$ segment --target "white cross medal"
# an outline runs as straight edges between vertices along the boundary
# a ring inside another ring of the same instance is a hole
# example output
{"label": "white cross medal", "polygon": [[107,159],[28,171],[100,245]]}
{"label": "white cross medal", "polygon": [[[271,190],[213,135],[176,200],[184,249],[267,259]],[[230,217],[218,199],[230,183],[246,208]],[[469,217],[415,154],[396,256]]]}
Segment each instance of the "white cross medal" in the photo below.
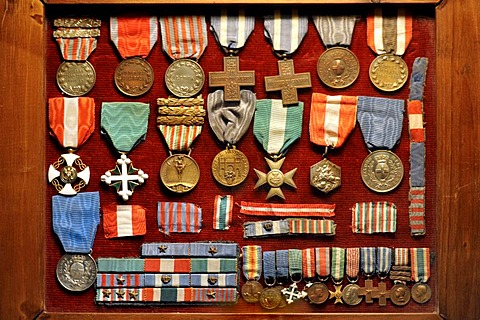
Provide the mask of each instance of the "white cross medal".
{"label": "white cross medal", "polygon": [[281,290],[282,293],[285,297],[288,304],[292,303],[296,300],[301,298],[305,298],[307,294],[305,291],[299,291],[296,283],[291,284],[288,288],[285,288]]}
{"label": "white cross medal", "polygon": [[107,185],[115,187],[117,194],[121,196],[124,201],[127,201],[132,194],[135,187],[144,183],[147,178],[148,180],[148,174],[144,173],[143,170],[135,168],[132,164],[130,159],[123,153],[118,161],[115,168],[106,172],[105,174],[101,176],[101,181],[105,182]]}
{"label": "white cross medal", "polygon": [[89,183],[90,175],[89,167],[84,164],[78,155],[71,153],[66,154],[62,154],[55,163],[51,164],[48,171],[48,180],[57,190],[61,195],[75,195],[84,187]]}

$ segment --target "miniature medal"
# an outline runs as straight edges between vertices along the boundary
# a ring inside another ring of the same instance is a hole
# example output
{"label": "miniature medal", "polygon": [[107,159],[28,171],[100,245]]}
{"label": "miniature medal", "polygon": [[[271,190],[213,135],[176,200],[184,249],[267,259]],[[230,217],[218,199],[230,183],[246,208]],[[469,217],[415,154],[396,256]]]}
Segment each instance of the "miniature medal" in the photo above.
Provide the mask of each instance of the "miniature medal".
{"label": "miniature medal", "polygon": [[263,275],[264,281],[267,287],[263,289],[260,295],[259,300],[260,305],[264,308],[268,310],[274,309],[278,307],[286,301],[283,296],[281,292],[281,287],[275,287],[277,277],[276,272],[276,255],[275,251],[263,251]]}
{"label": "miniature medal", "polygon": [[427,303],[431,298],[432,294],[430,286],[426,283],[430,276],[430,248],[411,248],[410,253],[412,269],[412,279],[415,283],[411,290],[411,296],[414,301],[420,304]]}
{"label": "miniature medal", "polygon": [[402,306],[407,305],[411,298],[411,294],[410,290],[405,284],[401,283],[395,283],[390,290],[390,299],[393,304],[398,306]]}
{"label": "miniature medal", "polygon": [[345,304],[353,306],[358,304],[362,301],[362,297],[359,294],[360,287],[356,284],[358,280],[360,261],[360,248],[346,248],[346,269],[347,279],[349,282],[349,284],[345,286],[342,292],[342,299]]}
{"label": "miniature medal", "polygon": [[315,271],[321,282],[315,282],[309,285],[307,289],[307,297],[310,303],[317,304],[321,304],[327,301],[329,297],[329,292],[328,288],[324,283],[330,275],[331,270],[330,265],[330,247],[320,247],[315,249]]}
{"label": "miniature medal", "polygon": [[258,302],[262,291],[263,287],[258,281],[260,278],[262,270],[262,246],[251,246],[245,246],[242,248],[243,258],[242,270],[245,277],[247,281],[241,288],[241,293],[246,302],[250,303],[254,303]]}
{"label": "miniature medal", "polygon": [[114,80],[115,84],[119,91],[128,96],[139,96],[144,94],[149,91],[153,84],[154,78],[153,70],[151,66],[145,59],[149,54],[156,42],[158,37],[158,31],[157,18],[154,16],[115,16],[110,18],[111,39],[117,48],[121,56],[124,60],[119,64],[115,71]]}
{"label": "miniature medal", "polygon": [[343,305],[342,296],[342,285],[343,279],[345,272],[345,248],[333,247],[331,249],[331,275],[335,290],[333,291],[329,291],[330,294],[329,299],[335,299],[333,304],[342,303]]}
{"label": "miniature medal", "polygon": [[282,289],[282,293],[285,297],[288,305],[299,299],[303,298],[308,294],[304,291],[300,291],[298,288],[298,284],[302,279],[302,263],[303,259],[302,254],[302,250],[296,249],[288,249],[288,270],[290,279],[293,283],[287,288]]}

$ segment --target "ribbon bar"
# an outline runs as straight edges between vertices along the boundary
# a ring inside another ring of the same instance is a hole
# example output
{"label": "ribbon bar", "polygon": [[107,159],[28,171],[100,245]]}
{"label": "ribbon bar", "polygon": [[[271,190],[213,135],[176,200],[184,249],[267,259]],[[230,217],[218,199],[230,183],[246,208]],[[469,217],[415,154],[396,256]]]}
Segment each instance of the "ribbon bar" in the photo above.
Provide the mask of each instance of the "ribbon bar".
{"label": "ribbon bar", "polygon": [[167,234],[171,232],[176,233],[200,233],[202,226],[202,209],[198,206],[192,203],[180,202],[158,202],[158,225],[160,232]]}
{"label": "ribbon bar", "polygon": [[242,201],[240,207],[241,207],[240,212],[246,215],[257,216],[267,216],[290,217],[331,217],[335,216],[335,204],[285,204],[263,203],[258,203]]}
{"label": "ribbon bar", "polygon": [[97,274],[97,280],[96,284],[97,288],[105,287],[109,288],[114,287],[145,287],[145,274],[121,273],[103,273],[101,274]]}
{"label": "ribbon bar", "polygon": [[396,224],[397,210],[395,204],[387,202],[372,202],[368,203],[356,203],[352,210],[352,233],[364,233],[368,234],[377,233],[394,233],[396,230]]}
{"label": "ribbon bar", "polygon": [[270,221],[248,222],[244,224],[244,238],[264,237],[268,236],[283,235],[315,234],[319,234],[329,236],[335,235],[335,230],[336,226],[332,220],[323,220],[301,219],[284,219],[286,220]]}
{"label": "ribbon bar", "polygon": [[142,244],[141,248],[142,256],[151,257],[238,257],[238,247],[236,243],[205,242],[191,243],[171,243],[163,242],[161,243],[148,243]]}

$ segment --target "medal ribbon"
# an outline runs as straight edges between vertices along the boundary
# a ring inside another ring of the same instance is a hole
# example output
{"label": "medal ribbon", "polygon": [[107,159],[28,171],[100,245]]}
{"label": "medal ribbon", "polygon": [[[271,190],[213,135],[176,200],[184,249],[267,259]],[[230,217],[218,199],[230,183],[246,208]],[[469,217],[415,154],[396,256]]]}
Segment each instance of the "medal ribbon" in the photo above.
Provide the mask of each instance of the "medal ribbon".
{"label": "medal ribbon", "polygon": [[288,217],[331,217],[335,216],[335,204],[285,204],[263,203],[258,203],[241,201],[240,208],[240,212],[246,215],[255,216],[265,216]]}
{"label": "medal ribbon", "polygon": [[256,138],[262,145],[265,151],[271,155],[276,155],[285,154],[290,146],[301,136],[303,111],[303,103],[300,102],[296,105],[285,107],[283,105],[282,100],[262,99],[264,100],[257,100],[254,122],[254,126],[253,131]]}
{"label": "medal ribbon", "polygon": [[158,221],[159,231],[168,235],[170,232],[179,233],[200,233],[202,226],[202,209],[198,206],[192,203],[182,202],[158,202]]}
{"label": "medal ribbon", "polygon": [[203,53],[208,43],[207,36],[207,28],[205,18],[205,16],[167,16],[159,18],[159,21],[161,29],[162,45],[164,51],[174,60],[185,58],[190,58],[199,59]]}
{"label": "medal ribbon", "polygon": [[102,207],[103,215],[103,224],[105,236],[107,238],[112,238],[133,236],[144,235],[146,232],[146,221],[145,217],[146,209],[139,205],[117,205],[116,202]]}
{"label": "medal ribbon", "polygon": [[308,16],[300,16],[297,9],[275,9],[273,15],[264,16],[264,21],[265,35],[272,44],[274,51],[281,55],[284,54],[290,55],[297,50],[308,30]]}
{"label": "medal ribbon", "polygon": [[372,276],[375,272],[376,254],[376,248],[374,247],[361,247],[360,250],[360,263],[362,272],[368,277]]}
{"label": "medal ribbon", "polygon": [[331,256],[331,273],[332,279],[336,282],[341,282],[344,276],[345,268],[345,249],[343,248],[336,247],[332,247]]}
{"label": "medal ribbon", "polygon": [[246,41],[254,29],[255,21],[255,16],[246,16],[244,9],[223,8],[220,15],[214,15],[210,17],[210,21],[211,29],[218,43],[227,50],[236,50],[240,49],[245,45]]}
{"label": "medal ribbon", "polygon": [[394,265],[397,266],[408,266],[409,264],[409,249],[407,248],[395,248],[394,253]]}
{"label": "medal ribbon", "polygon": [[393,12],[379,8],[375,8],[372,13],[367,16],[367,42],[369,47],[377,54],[394,54],[400,56],[404,54],[412,38],[412,16],[403,8],[398,8]]}
{"label": "medal ribbon", "polygon": [[302,277],[302,250],[298,249],[289,249],[288,252],[288,264],[290,278],[293,282],[297,282],[301,281]]}
{"label": "medal ribbon", "polygon": [[392,232],[390,233],[396,232],[396,226],[397,210],[395,204],[387,202],[371,202],[367,203],[356,203],[352,210],[352,232],[357,233],[367,233],[365,234]]}
{"label": "medal ribbon", "polygon": [[308,219],[302,219],[290,218],[292,219],[287,219],[289,223],[290,229],[290,234],[294,235],[295,234],[322,234],[327,236],[331,236],[335,235],[336,225],[333,220],[327,219],[318,220]]}
{"label": "medal ribbon", "polygon": [[101,133],[108,137],[117,151],[123,153],[123,152],[127,153],[137,146],[141,141],[145,140],[148,127],[149,104],[136,102],[103,102],[101,112]]}
{"label": "medal ribbon", "polygon": [[327,278],[330,274],[330,248],[328,247],[316,247],[315,250],[316,272],[321,280]]}
{"label": "medal ribbon", "polygon": [[277,280],[280,282],[284,280],[288,279],[289,271],[289,250],[276,250],[276,267],[277,265],[276,274]]}
{"label": "medal ribbon", "polygon": [[73,61],[83,61],[87,60],[90,54],[96,49],[97,43],[97,39],[92,37],[86,38],[57,38],[56,40],[59,46],[64,60]]}
{"label": "medal ribbon", "polygon": [[248,280],[252,280],[259,281],[262,271],[262,246],[251,245],[249,246],[245,246],[242,248],[243,256],[243,264],[242,268],[244,276]]}
{"label": "medal ribbon", "polygon": [[412,268],[412,279],[416,282],[427,282],[430,276],[430,248],[411,248],[410,253]]}
{"label": "medal ribbon", "polygon": [[376,268],[378,275],[382,276],[386,276],[390,271],[392,264],[392,249],[387,247],[378,247],[377,250],[377,257]]}
{"label": "medal ribbon", "polygon": [[52,213],[53,229],[63,246],[66,253],[78,253],[87,254],[91,252],[100,218],[100,199],[99,192],[87,192],[80,193],[73,197],[69,197],[60,195],[56,195],[52,197]]}
{"label": "medal ribbon", "polygon": [[335,46],[349,46],[351,42],[355,25],[358,16],[340,15],[334,15],[332,16],[313,16],[312,18],[315,26],[323,42],[326,47]]}
{"label": "medal ribbon", "polygon": [[156,42],[158,37],[158,24],[155,16],[138,16],[125,16],[117,17],[115,16],[110,18],[110,33],[112,42],[114,43],[123,59],[138,56],[142,58],[146,58]]}
{"label": "medal ribbon", "polygon": [[354,128],[355,127],[357,110],[357,96],[330,96],[319,93],[313,93],[312,99],[309,128],[310,134],[310,141],[318,145],[331,147],[333,148],[342,146]]}
{"label": "medal ribbon", "polygon": [[354,281],[358,277],[360,264],[360,248],[347,248],[346,251],[346,273],[349,279]]}
{"label": "medal ribbon", "polygon": [[309,280],[313,280],[315,276],[316,269],[315,256],[315,248],[307,248],[302,250],[302,261],[303,275],[304,279]]}
{"label": "medal ribbon", "polygon": [[214,202],[214,209],[213,228],[217,230],[228,230],[230,226],[230,221],[232,221],[233,203],[234,203],[232,195],[227,195],[223,196],[217,195],[216,194]]}
{"label": "medal ribbon", "polygon": [[77,148],[87,141],[95,129],[95,103],[93,98],[82,97],[74,98],[66,98],[61,97],[57,98],[49,98],[49,116],[50,134],[55,137],[64,148]]}
{"label": "medal ribbon", "polygon": [[275,251],[264,251],[263,254],[263,271],[264,281],[267,286],[273,286],[276,282],[276,268],[275,259],[276,261]]}

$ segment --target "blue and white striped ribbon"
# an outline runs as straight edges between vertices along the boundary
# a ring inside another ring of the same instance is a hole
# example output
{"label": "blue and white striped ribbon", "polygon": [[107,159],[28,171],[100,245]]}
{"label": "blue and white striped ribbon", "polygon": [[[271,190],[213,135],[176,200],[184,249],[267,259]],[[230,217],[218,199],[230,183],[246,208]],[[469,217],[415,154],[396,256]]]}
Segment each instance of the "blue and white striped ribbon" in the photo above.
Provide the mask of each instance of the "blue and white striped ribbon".
{"label": "blue and white striped ribbon", "polygon": [[141,255],[146,257],[165,256],[169,257],[190,256],[190,243],[145,243],[141,245]]}
{"label": "blue and white striped ribbon", "polygon": [[390,269],[392,265],[392,249],[387,247],[378,247],[377,250],[377,261],[376,266],[377,274],[384,276],[386,276],[390,271]]}
{"label": "blue and white striped ribbon", "polygon": [[145,276],[145,287],[153,287],[157,288],[162,287],[190,287],[190,274],[174,274],[176,273],[171,274],[157,273],[156,274],[150,273],[146,273]]}
{"label": "blue and white striped ribbon", "polygon": [[276,273],[277,281],[281,281],[287,279],[288,279],[289,273],[288,262],[289,264],[289,254],[288,250],[276,250]]}
{"label": "blue and white striped ribbon", "polygon": [[375,272],[376,256],[376,248],[374,247],[361,247],[360,250],[361,251],[360,264],[362,272],[368,277],[372,276]]}
{"label": "blue and white striped ribbon", "polygon": [[308,16],[300,16],[297,9],[283,8],[285,9],[275,9],[273,15],[269,15],[264,17],[265,36],[269,39],[273,46],[273,50],[279,54],[285,54],[289,55],[297,50],[308,30]]}
{"label": "blue and white striped ribbon", "polygon": [[351,15],[330,15],[328,16],[313,16],[312,19],[317,30],[323,42],[326,47],[335,46],[350,46],[354,29],[357,18],[357,16]]}
{"label": "blue and white striped ribbon", "polygon": [[244,223],[244,238],[261,237],[271,236],[276,235],[288,235],[290,232],[289,220],[279,220],[277,221],[266,221],[248,222]]}
{"label": "blue and white striped ribbon", "polygon": [[211,29],[217,41],[220,45],[228,50],[239,49],[243,47],[254,28],[255,20],[255,16],[245,15],[245,10],[242,8],[239,9],[235,8],[222,8],[220,15],[213,15],[210,17]]}
{"label": "blue and white striped ribbon", "polygon": [[264,281],[267,286],[273,286],[276,282],[276,256],[275,251],[264,251],[263,254],[263,271]]}

